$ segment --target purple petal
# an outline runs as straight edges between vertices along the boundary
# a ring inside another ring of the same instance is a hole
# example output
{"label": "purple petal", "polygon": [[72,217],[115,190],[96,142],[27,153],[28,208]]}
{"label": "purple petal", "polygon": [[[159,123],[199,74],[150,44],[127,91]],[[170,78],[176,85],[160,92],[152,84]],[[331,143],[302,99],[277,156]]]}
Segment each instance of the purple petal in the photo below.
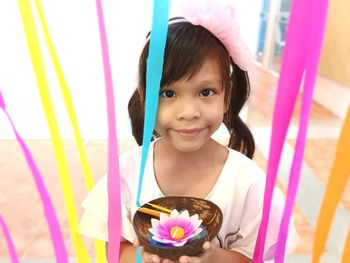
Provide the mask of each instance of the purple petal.
{"label": "purple petal", "polygon": [[152,236],[152,240],[153,239],[161,243],[168,244],[172,244],[177,243],[177,241],[169,239],[163,239],[156,236]]}
{"label": "purple petal", "polygon": [[189,223],[184,229],[186,235],[187,235],[194,231],[194,227],[193,227],[192,223]]}
{"label": "purple petal", "polygon": [[175,218],[177,219],[173,220],[173,226],[177,226],[182,228],[185,229],[189,223],[192,223],[187,219],[179,218]]}
{"label": "purple petal", "polygon": [[166,231],[170,231],[170,230],[174,225],[174,224],[173,220],[170,219],[166,221],[162,223],[161,222],[161,227]]}
{"label": "purple petal", "polygon": [[187,233],[186,231],[186,236],[194,234],[197,228],[194,228],[192,224],[190,225],[192,226],[187,229],[188,231]]}
{"label": "purple petal", "polygon": [[169,234],[165,231],[160,228],[155,229],[153,228],[149,228],[149,232],[156,236],[163,238],[168,238]]}

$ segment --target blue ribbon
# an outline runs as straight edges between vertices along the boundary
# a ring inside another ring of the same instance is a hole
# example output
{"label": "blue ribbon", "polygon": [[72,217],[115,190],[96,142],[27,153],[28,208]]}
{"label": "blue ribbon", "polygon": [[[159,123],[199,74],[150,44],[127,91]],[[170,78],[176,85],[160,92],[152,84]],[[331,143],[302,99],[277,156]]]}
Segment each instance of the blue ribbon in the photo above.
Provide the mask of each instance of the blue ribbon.
{"label": "blue ribbon", "polygon": [[[145,113],[142,148],[142,155],[139,178],[138,189],[136,203],[139,208],[140,206],[140,201],[139,201],[141,192],[146,160],[147,158],[151,140],[153,133],[158,105],[160,84],[162,75],[164,55],[168,25],[169,0],[153,0],[153,11],[152,26],[150,38],[150,46],[146,66],[147,66],[146,75],[146,90]],[[142,261],[140,253],[140,247],[138,247],[137,252],[136,262],[141,263]]]}

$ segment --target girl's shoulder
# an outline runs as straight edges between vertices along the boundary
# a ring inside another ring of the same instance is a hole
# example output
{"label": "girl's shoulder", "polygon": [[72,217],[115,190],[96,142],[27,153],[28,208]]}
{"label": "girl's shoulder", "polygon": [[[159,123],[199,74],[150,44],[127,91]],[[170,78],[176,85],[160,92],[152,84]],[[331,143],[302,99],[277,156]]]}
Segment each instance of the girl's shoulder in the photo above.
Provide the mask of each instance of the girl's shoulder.
{"label": "girl's shoulder", "polygon": [[[124,201],[131,199],[130,193],[130,189],[134,189],[133,188],[139,176],[139,168],[142,152],[142,147],[138,146],[124,153],[119,156],[120,180],[121,195]],[[84,200],[82,206],[87,210],[93,211],[100,215],[101,219],[105,219],[108,207],[107,205],[108,195],[108,175],[106,174],[100,178]],[[150,153],[152,148],[150,146]]]}
{"label": "girl's shoulder", "polygon": [[137,147],[131,149],[121,154],[119,157],[120,168],[122,169],[126,166],[134,167],[140,160],[142,152],[142,148],[141,146],[137,146]]}
{"label": "girl's shoulder", "polygon": [[[264,172],[255,162],[244,155],[243,154],[232,149],[229,149],[229,154],[219,178],[209,197],[216,203],[221,203],[223,207],[227,207],[236,206],[233,211],[237,211],[237,206],[243,209],[242,205],[244,204],[245,200],[252,192],[256,191],[259,193],[263,193],[266,177]],[[226,193],[225,196],[227,198],[222,198],[222,193]],[[232,200],[236,200],[233,203]]]}
{"label": "girl's shoulder", "polygon": [[[127,164],[135,166],[135,165],[140,163],[142,155],[142,146],[136,146],[119,155],[119,161],[122,166]],[[149,148],[148,155],[147,159],[149,159],[153,154],[154,141],[153,140],[150,144]]]}
{"label": "girl's shoulder", "polygon": [[242,177],[245,181],[250,181],[251,183],[256,182],[260,182],[265,181],[266,176],[265,172],[261,169],[255,161],[249,158],[243,154],[233,149],[228,148],[229,152],[229,154],[226,165],[230,168],[229,170],[235,174],[238,178]]}

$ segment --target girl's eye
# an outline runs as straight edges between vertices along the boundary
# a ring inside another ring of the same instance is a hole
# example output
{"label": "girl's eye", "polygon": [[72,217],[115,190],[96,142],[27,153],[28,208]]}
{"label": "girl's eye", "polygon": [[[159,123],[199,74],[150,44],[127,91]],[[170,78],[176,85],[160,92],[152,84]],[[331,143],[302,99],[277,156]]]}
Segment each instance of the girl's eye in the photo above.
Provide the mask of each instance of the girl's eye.
{"label": "girl's eye", "polygon": [[170,90],[164,90],[166,91],[162,91],[160,94],[161,97],[166,98],[171,98],[175,97],[175,92]]}
{"label": "girl's eye", "polygon": [[205,97],[212,96],[214,93],[214,91],[210,89],[206,89],[200,92],[201,97],[202,96]]}
{"label": "girl's eye", "polygon": [[171,98],[175,97],[175,92],[170,90],[164,90],[166,91],[162,91],[160,94],[161,97],[166,98]]}

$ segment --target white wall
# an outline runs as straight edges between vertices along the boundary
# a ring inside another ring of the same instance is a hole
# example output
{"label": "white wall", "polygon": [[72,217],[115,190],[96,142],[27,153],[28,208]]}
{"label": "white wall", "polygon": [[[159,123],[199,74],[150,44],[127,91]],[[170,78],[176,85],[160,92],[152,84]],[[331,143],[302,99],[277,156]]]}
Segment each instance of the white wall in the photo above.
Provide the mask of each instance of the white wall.
{"label": "white wall", "polygon": [[[105,101],[105,88],[95,3],[93,0],[63,0],[57,1],[41,0],[42,5],[51,35],[70,89],[80,128],[83,138],[107,138],[107,117]],[[27,139],[35,138],[46,139],[50,137],[40,98],[34,73],[31,63],[24,33],[17,1],[0,1],[0,89],[7,103],[7,109],[12,117],[21,135]],[[122,1],[104,0],[103,5],[108,37],[116,103],[118,137],[122,138],[131,137],[127,111],[128,100],[136,84],[137,72],[137,60],[143,45],[145,36],[151,26],[152,0],[134,0]],[[41,47],[44,53],[46,67],[49,80],[49,86],[53,100],[61,134],[65,138],[73,138],[71,127],[65,108],[53,67],[47,51],[45,40],[41,42]],[[241,8],[239,10],[242,23],[245,28],[249,26],[249,30],[242,30],[254,52],[257,43],[258,15],[261,1],[253,1],[258,4],[252,6],[251,1],[242,1],[237,1]],[[4,114],[0,113],[0,138],[14,138],[13,134]],[[42,40],[42,34],[39,23],[36,23]]]}
{"label": "white wall", "polygon": [[230,0],[237,3],[236,4],[238,8],[237,12],[237,16],[241,27],[241,32],[248,45],[251,50],[252,54],[255,55],[257,50],[259,32],[260,14],[263,0]]}

